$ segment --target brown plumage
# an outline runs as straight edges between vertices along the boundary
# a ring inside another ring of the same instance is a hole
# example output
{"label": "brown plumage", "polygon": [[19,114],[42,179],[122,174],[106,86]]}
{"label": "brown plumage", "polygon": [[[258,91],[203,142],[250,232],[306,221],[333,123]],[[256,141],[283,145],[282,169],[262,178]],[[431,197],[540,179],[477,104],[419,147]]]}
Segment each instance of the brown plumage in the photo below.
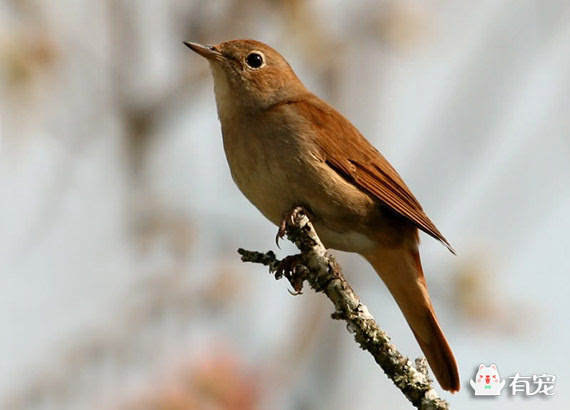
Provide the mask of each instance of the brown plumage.
{"label": "brown plumage", "polygon": [[305,94],[299,99],[287,101],[288,104],[297,104],[299,113],[307,117],[307,121],[313,124],[316,131],[317,144],[321,151],[322,159],[335,171],[349,181],[376,198],[407,219],[426,233],[445,244],[451,252],[455,253],[450,244],[427,216],[418,202],[397,172],[389,163],[359,132],[347,119],[327,104],[312,94]]}
{"label": "brown plumage", "polygon": [[212,46],[185,43],[192,49],[208,59],[213,73],[217,107],[222,129],[224,148],[233,179],[244,195],[273,223],[280,224],[283,213],[299,205],[309,211],[316,229],[325,246],[330,248],[359,253],[367,259],[385,283],[398,304],[442,388],[454,392],[459,390],[460,384],[456,362],[437,320],[428,293],[418,251],[418,228],[442,242],[453,252],[448,242],[427,216],[417,200],[391,165],[358,131],[346,118],[306,89],[283,57],[267,45],[251,40],[235,40]]}

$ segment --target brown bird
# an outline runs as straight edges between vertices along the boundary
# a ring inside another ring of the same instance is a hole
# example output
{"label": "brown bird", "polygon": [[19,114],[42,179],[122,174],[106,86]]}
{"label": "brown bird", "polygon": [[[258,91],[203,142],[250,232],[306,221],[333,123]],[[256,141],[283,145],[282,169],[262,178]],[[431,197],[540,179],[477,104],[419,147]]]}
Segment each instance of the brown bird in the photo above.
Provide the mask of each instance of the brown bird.
{"label": "brown bird", "polygon": [[403,313],[442,388],[454,392],[461,388],[455,359],[437,320],[428,292],[418,252],[419,239],[418,228],[442,242],[453,252],[448,242],[424,212],[421,206],[392,166],[360,133],[349,121],[333,108],[306,89],[285,59],[271,47],[253,40],[235,40],[209,46],[186,42],[184,44],[208,60],[213,74],[216,103],[222,129],[224,149],[233,179],[243,194],[273,223],[280,227],[286,212],[299,206],[307,211],[325,247],[360,254],[368,260],[387,286]]}

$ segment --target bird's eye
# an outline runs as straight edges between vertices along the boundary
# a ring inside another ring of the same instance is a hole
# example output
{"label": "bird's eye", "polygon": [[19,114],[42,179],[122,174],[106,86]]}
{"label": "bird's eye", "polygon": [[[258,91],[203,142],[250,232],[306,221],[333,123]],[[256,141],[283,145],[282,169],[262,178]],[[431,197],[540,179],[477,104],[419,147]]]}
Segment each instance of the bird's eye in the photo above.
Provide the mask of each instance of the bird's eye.
{"label": "bird's eye", "polygon": [[246,57],[245,61],[247,65],[251,68],[256,69],[260,68],[264,63],[264,62],[263,58],[261,54],[256,52],[252,52]]}

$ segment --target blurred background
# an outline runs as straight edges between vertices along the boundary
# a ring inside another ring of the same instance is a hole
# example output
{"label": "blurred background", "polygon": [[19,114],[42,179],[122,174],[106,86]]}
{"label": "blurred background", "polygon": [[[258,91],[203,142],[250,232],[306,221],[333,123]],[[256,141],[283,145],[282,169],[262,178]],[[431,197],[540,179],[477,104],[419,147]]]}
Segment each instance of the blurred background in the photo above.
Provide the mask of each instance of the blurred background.
{"label": "blurred background", "polygon": [[[385,0],[381,1],[157,0],[112,0],[96,1],[0,0],[0,409],[407,409],[411,406],[366,353],[358,349],[343,323],[331,320],[332,304],[310,290],[295,298],[261,266],[241,264],[235,249],[274,250],[275,229],[239,192],[231,180],[223,152],[208,64],[181,44],[184,40],[211,43],[237,38],[252,38],[271,44],[288,59],[306,85],[345,114],[390,160],[457,251],[457,257],[423,234],[422,258],[433,301],[460,367],[463,388],[457,395],[441,394],[456,408],[568,408],[570,289],[569,229],[570,225],[570,3],[564,0],[442,1]],[[401,351],[413,358],[422,354],[385,286],[359,257],[336,252],[346,274],[364,302]],[[511,395],[507,386],[501,398],[475,398],[469,385],[480,363],[496,363],[502,377],[548,373],[558,376],[554,397]],[[284,243],[279,257],[294,252],[292,245]]]}

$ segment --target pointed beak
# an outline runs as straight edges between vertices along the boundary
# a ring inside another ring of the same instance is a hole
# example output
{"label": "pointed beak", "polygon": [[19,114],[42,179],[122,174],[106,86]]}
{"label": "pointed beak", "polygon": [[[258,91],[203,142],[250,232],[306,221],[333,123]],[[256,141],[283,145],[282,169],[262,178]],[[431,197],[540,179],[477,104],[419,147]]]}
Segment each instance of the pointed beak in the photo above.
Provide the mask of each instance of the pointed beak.
{"label": "pointed beak", "polygon": [[198,54],[206,58],[206,59],[213,60],[221,56],[221,54],[214,46],[204,45],[196,43],[188,42],[184,42],[182,43]]}

